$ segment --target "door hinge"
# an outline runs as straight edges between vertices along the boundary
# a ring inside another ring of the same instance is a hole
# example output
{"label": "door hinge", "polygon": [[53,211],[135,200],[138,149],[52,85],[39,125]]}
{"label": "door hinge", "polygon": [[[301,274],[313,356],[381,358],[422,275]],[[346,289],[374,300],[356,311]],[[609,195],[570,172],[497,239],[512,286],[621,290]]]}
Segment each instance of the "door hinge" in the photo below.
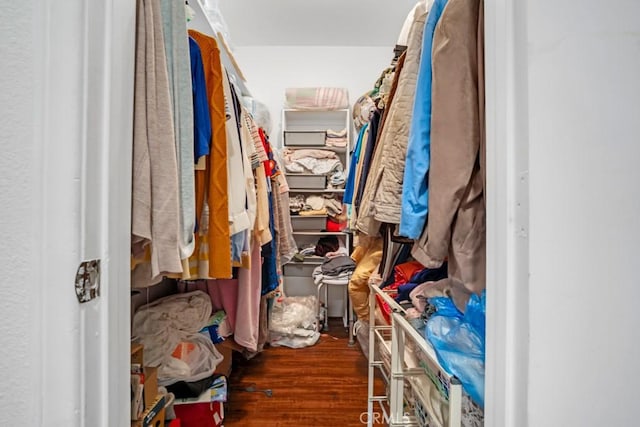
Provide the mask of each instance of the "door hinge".
{"label": "door hinge", "polygon": [[76,274],[75,285],[75,290],[79,303],[86,303],[100,296],[100,259],[83,261],[79,266]]}

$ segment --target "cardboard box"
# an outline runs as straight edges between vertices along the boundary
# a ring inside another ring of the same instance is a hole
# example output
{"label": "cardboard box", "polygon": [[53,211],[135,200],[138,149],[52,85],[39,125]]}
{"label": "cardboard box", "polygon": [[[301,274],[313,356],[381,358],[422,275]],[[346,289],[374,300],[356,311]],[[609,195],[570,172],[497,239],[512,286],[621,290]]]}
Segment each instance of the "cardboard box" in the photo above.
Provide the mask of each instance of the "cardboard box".
{"label": "cardboard box", "polygon": [[214,373],[223,375],[228,378],[229,378],[232,368],[232,362],[233,350],[231,346],[225,343],[226,341],[221,342],[223,343],[215,344],[215,347],[220,353],[223,357],[223,360],[217,366]]}
{"label": "cardboard box", "polygon": [[131,422],[132,427],[164,427],[165,415],[165,396],[158,396],[154,401],[152,405],[144,412],[142,418],[139,420]]}
{"label": "cardboard box", "polygon": [[155,367],[144,367],[143,370],[145,379],[144,388],[143,395],[144,393],[145,408],[148,408],[154,404],[156,400],[158,393],[158,369]]}

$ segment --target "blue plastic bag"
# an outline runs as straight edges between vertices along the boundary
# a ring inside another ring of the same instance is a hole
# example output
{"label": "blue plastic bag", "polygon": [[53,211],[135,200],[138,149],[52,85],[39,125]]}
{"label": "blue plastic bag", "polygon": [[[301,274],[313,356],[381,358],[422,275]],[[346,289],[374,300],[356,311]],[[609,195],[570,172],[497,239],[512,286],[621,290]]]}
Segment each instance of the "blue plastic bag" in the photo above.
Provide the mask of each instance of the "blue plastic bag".
{"label": "blue plastic bag", "polygon": [[472,295],[463,314],[456,308],[451,299],[443,297],[433,298],[428,301],[437,307],[436,313],[429,319],[425,328],[425,335],[435,349],[439,362],[446,371],[460,380],[464,389],[477,404],[484,408],[484,379],[485,343],[485,292],[482,296]]}

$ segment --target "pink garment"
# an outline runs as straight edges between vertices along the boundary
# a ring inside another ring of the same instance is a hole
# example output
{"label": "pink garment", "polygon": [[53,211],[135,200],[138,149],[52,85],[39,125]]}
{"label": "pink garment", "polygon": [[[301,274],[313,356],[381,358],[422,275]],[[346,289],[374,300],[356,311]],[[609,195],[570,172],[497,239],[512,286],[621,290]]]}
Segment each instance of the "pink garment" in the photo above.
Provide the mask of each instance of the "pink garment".
{"label": "pink garment", "polygon": [[206,281],[207,283],[207,291],[212,301],[214,311],[221,309],[225,311],[231,332],[235,331],[237,319],[237,302],[239,297],[238,286],[238,279],[211,279]]}
{"label": "pink garment", "polygon": [[211,299],[213,312],[220,310],[225,311],[229,328],[232,334],[235,329],[238,295],[238,279],[212,279],[208,280],[200,280],[187,282],[183,281],[178,281],[178,292],[183,293],[199,290],[207,293]]}
{"label": "pink garment", "polygon": [[261,247],[252,238],[251,247],[251,269],[239,268],[238,278],[237,321],[235,328],[235,332],[234,339],[237,344],[246,348],[251,352],[256,352],[258,344],[260,309],[261,296],[262,266]]}

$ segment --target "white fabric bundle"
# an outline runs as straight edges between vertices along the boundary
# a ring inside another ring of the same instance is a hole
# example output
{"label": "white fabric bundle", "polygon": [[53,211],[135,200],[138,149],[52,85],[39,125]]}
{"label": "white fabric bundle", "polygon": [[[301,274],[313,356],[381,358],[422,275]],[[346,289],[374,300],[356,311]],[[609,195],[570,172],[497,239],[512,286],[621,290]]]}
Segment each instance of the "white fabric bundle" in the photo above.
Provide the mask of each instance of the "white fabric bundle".
{"label": "white fabric bundle", "polygon": [[[216,366],[223,358],[213,345],[209,337],[198,332],[207,325],[212,309],[210,297],[201,290],[189,293],[172,295],[141,307],[136,312],[133,320],[132,335],[144,345],[144,366],[159,366],[159,378],[161,385],[168,385],[180,380],[189,381],[196,381],[212,374]],[[194,350],[182,359],[177,359],[171,355],[180,343],[186,343]]]}

